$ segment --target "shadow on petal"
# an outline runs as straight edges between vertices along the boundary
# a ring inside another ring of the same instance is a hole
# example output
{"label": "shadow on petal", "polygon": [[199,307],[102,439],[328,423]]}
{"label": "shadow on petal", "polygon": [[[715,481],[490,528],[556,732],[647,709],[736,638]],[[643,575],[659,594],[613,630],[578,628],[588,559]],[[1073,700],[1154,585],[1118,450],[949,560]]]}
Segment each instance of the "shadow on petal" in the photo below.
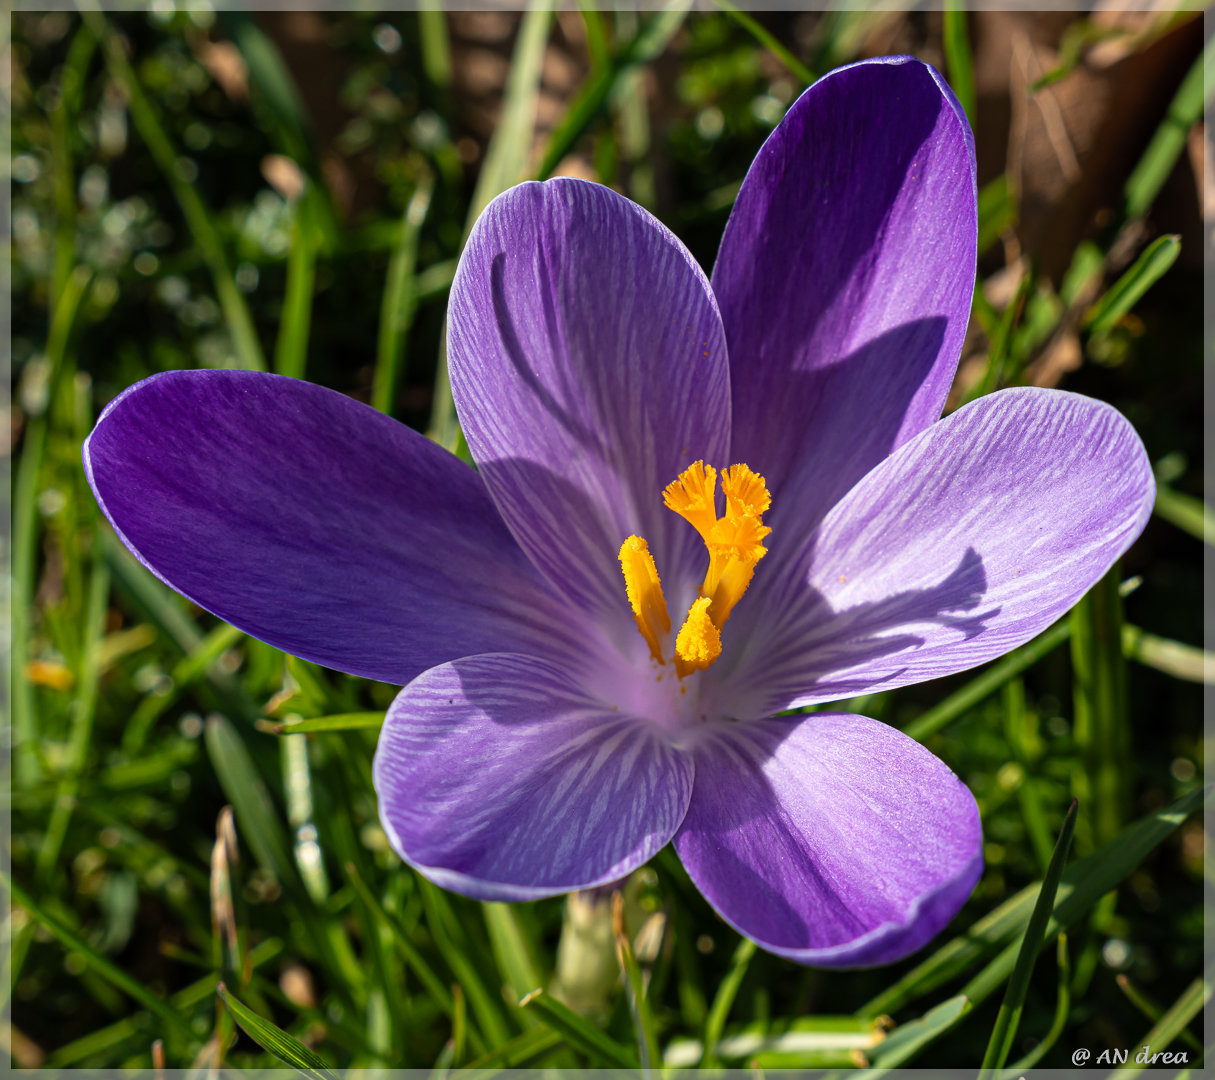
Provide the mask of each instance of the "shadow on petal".
{"label": "shadow on petal", "polygon": [[[982,606],[988,583],[982,558],[974,548],[968,548],[952,571],[931,587],[907,590],[836,611],[806,577],[790,576],[778,607],[763,612],[781,632],[759,634],[735,644],[728,663],[708,673],[708,679],[717,686],[729,717],[758,720],[784,708],[790,699],[835,700],[868,691],[877,680],[872,663],[923,645],[927,639],[915,627],[940,626],[956,632],[958,641],[970,640],[984,632],[989,621],[1000,613],[1000,606]],[[905,669],[895,662],[881,677],[896,678]],[[847,670],[867,664],[864,675],[850,679]],[[728,644],[731,628],[728,624],[722,640]]]}

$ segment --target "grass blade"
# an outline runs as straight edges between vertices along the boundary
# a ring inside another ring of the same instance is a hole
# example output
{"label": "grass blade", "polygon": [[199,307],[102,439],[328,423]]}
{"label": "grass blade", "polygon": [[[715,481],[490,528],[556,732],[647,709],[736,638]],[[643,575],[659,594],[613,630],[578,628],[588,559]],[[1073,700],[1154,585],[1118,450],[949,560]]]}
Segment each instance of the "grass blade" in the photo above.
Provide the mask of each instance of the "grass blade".
{"label": "grass blade", "polygon": [[[1015,224],[1017,217],[1017,204],[1011,192],[1008,174],[1004,173],[979,189],[978,196],[978,251],[980,256],[995,244],[1003,234]],[[977,295],[982,296],[981,287]]]}
{"label": "grass blade", "polygon": [[302,198],[295,201],[287,259],[285,293],[274,357],[274,368],[277,373],[296,378],[305,377],[313,300],[318,242],[311,217],[311,201]]}
{"label": "grass blade", "polygon": [[196,649],[203,640],[203,635],[185,612],[184,602],[164,584],[148,573],[146,569],[122,543],[111,529],[102,527],[97,536],[103,553],[118,583],[125,587],[136,607],[142,610],[183,654]]}
{"label": "grass blade", "polygon": [[947,2],[943,14],[943,43],[948,80],[972,127],[975,121],[975,88],[972,55],[968,36],[965,12],[953,2]]}
{"label": "grass blade", "polygon": [[90,26],[81,26],[74,35],[60,76],[58,102],[50,112],[53,171],[53,195],[55,211],[54,256],[51,296],[56,303],[63,294],[68,280],[76,264],[77,193],[71,141],[72,132],[77,125],[89,66],[98,41]]}
{"label": "grass blade", "polygon": [[1169,106],[1166,116],[1124,186],[1124,218],[1135,219],[1146,213],[1185,148],[1191,128],[1200,120],[1211,93],[1215,93],[1215,38],[1207,42],[1201,55],[1188,72]]}
{"label": "grass blade", "polygon": [[528,910],[518,905],[486,901],[481,907],[492,950],[499,969],[518,1000],[546,981],[539,948],[525,925]]}
{"label": "grass blade", "polygon": [[984,375],[979,385],[968,397],[972,400],[990,393],[999,387],[1004,377],[1014,330],[1024,314],[1028,300],[1036,284],[1036,272],[1031,268],[1021,276],[1016,292],[1001,315],[990,343],[988,362]]}
{"label": "grass blade", "polygon": [[[1132,1004],[1150,1021],[1155,1025],[1162,1019],[1165,1010],[1135,986],[1126,975],[1120,974],[1115,979],[1117,985]],[[1203,1051],[1202,1043],[1191,1031],[1183,1027],[1178,1033],[1178,1037],[1197,1054],[1201,1055]]]}
{"label": "grass blade", "polygon": [[729,970],[721,983],[710,1007],[705,1025],[704,1052],[701,1065],[707,1067],[716,1063],[716,1049],[721,1040],[724,1027],[742,981],[756,950],[755,942],[743,937],[736,949]]}
{"label": "grass blade", "polygon": [[110,591],[110,571],[101,559],[96,559],[93,568],[86,611],[84,639],[81,651],[82,667],[68,748],[67,769],[59,784],[59,790],[35,864],[35,876],[38,881],[46,882],[57,865],[80,789],[80,778],[86,764],[96,710],[100,673],[98,646],[103,635]]}
{"label": "grass blade", "polygon": [[442,7],[432,8],[422,7],[417,11],[423,68],[428,81],[441,93],[445,92],[451,84],[453,67],[446,21],[446,13]]}
{"label": "grass blade", "polygon": [[442,1011],[449,1016],[455,1015],[455,1002],[453,995],[438,977],[413,943],[406,931],[397,918],[387,912],[375,898],[353,863],[347,862],[344,867],[347,879],[368,909],[388,926],[402,957],[431,997]]}
{"label": "grass blade", "polygon": [[1167,807],[1146,816],[1122,831],[1116,838],[1094,854],[1073,864],[1063,873],[1049,933],[1071,926],[1093,904],[1133,872],[1141,862],[1201,805],[1205,791],[1196,788]]}
{"label": "grass blade", "polygon": [[[1119,974],[1114,981],[1133,1005],[1154,1025],[1158,1023],[1166,1011],[1135,986],[1125,974]],[[1179,1037],[1199,1055],[1203,1052],[1202,1043],[1187,1029],[1183,1028],[1179,1033]]]}
{"label": "grass blade", "polygon": [[1086,852],[1113,839],[1121,826],[1127,801],[1130,740],[1125,661],[1122,649],[1122,606],[1119,591],[1119,568],[1116,563],[1076,606],[1069,617],[1072,627],[1071,651],[1073,672],[1074,734],[1080,757],[1072,779],[1075,796],[1086,806],[1086,819],[1079,832]]}
{"label": "grass blade", "polygon": [[13,901],[28,911],[30,916],[71,952],[80,955],[88,967],[138,1003],[159,1019],[167,1029],[192,1042],[196,1041],[196,1035],[186,1019],[167,1002],[151,992],[141,983],[97,951],[62,922],[35,902],[23,888],[5,874],[0,874],[0,879],[9,890]]}
{"label": "grass blade", "polygon": [[1126,1080],[1139,1076],[1150,1065],[1155,1064],[1153,1056],[1164,1052],[1208,1002],[1212,994],[1212,985],[1207,979],[1200,977],[1190,985],[1143,1038],[1138,1042],[1138,1046],[1149,1049],[1150,1053],[1136,1055],[1134,1064],[1128,1063],[1116,1071],[1115,1075]]}
{"label": "grass blade", "polygon": [[[1069,866],[1062,875],[1048,937],[1071,925],[1093,904],[1126,877],[1200,806],[1205,792],[1196,788],[1165,808],[1145,816],[1121,832],[1116,839],[1092,855]],[[1032,884],[983,917],[963,934],[951,940],[856,1012],[858,1016],[872,1017],[896,1011],[969,969],[975,962],[1022,929],[1029,918],[1037,898],[1038,886]],[[1015,943],[1006,963],[1010,972],[1016,951]]]}
{"label": "grass blade", "polygon": [[391,413],[399,381],[407,337],[417,303],[415,270],[418,245],[422,227],[429,209],[434,182],[427,176],[420,182],[410,198],[400,223],[400,235],[390,261],[381,305],[376,367],[372,395],[372,405],[382,412]]}
{"label": "grass blade", "polygon": [[509,77],[505,88],[500,120],[489,145],[471,202],[465,230],[466,237],[472,224],[492,198],[524,177],[535,125],[543,62],[552,14],[551,5],[544,0],[534,0],[523,17],[511,61]]}
{"label": "grass blade", "polygon": [[269,729],[273,734],[284,735],[311,734],[321,732],[341,731],[367,729],[379,729],[383,724],[385,717],[384,712],[371,711],[365,712],[348,713],[317,717],[289,723],[270,724]]}
{"label": "grass blade", "polygon": [[207,749],[222,787],[235,812],[241,832],[258,862],[286,886],[296,880],[285,827],[262,779],[258,773],[240,737],[226,719],[215,714],[207,719],[205,734]]}
{"label": "grass blade", "polygon": [[146,695],[139,703],[128,722],[122,738],[122,750],[128,757],[136,757],[140,753],[155,722],[162,715],[230,649],[237,645],[244,637],[243,631],[227,624],[221,624],[201,639],[170,671],[171,688],[167,693]]}
{"label": "grass blade", "polygon": [[290,1034],[251,1010],[231,994],[221,981],[217,986],[217,993],[241,1029],[263,1049],[311,1080],[338,1080],[336,1074],[331,1071],[326,1061]]}
{"label": "grass blade", "polygon": [[976,677],[932,708],[927,710],[903,729],[906,734],[919,741],[923,741],[968,711],[1067,640],[1073,631],[1068,619],[1062,619],[1032,640],[985,669]]}
{"label": "grass blade", "polygon": [[1042,874],[1047,872],[1054,848],[1054,831],[1048,825],[1039,789],[1042,779],[1039,775],[1037,754],[1030,749],[1036,739],[1036,718],[1026,707],[1024,685],[1020,679],[1013,679],[1003,689],[1006,738],[1013,755],[1013,760],[1021,767],[1022,777],[1015,787],[1024,825]]}
{"label": "grass blade", "polygon": [[629,43],[622,47],[608,66],[599,70],[580,90],[561,122],[553,132],[535,178],[541,180],[549,178],[557,166],[587,129],[607,100],[621,75],[634,65],[651,61],[662,53],[683,22],[689,5],[678,2],[655,14]]}
{"label": "grass blade", "polygon": [[1019,1075],[1035,1066],[1058,1039],[1066,1025],[1070,1010],[1071,996],[1070,988],[1071,970],[1067,945],[1067,935],[1060,932],[1057,942],[1058,987],[1056,1008],[1049,1031],[1033,1048],[1030,1052],[1013,1064],[1007,1072]]}
{"label": "grass blade", "polygon": [[[62,1068],[85,1063],[90,1059],[96,1061],[95,1055],[104,1048],[142,1035],[146,1044],[146,1014],[139,1013],[77,1039],[55,1050],[45,1061],[47,1068]],[[216,973],[212,972],[175,993],[169,1000],[171,1006],[182,1013],[213,997],[219,980]],[[282,952],[283,944],[279,939],[261,943],[250,952],[250,962],[254,970],[278,956]]]}
{"label": "grass blade", "polygon": [[[470,204],[463,235],[467,238],[475,221],[492,198],[524,177],[535,126],[544,57],[552,14],[551,4],[546,0],[533,0],[521,23],[512,57],[499,123],[490,141]],[[426,433],[429,438],[455,453],[462,441],[451,392],[446,356],[445,343],[441,343],[433,388],[431,417]]]}
{"label": "grass blade", "polygon": [[736,7],[728,0],[714,0],[714,3],[776,57],[800,82],[804,88],[815,81],[814,73],[799,60],[773,35],[767,30],[752,16]]}
{"label": "grass blade", "polygon": [[568,1044],[588,1056],[593,1067],[608,1066],[635,1070],[639,1063],[635,1053],[609,1036],[542,989],[536,989],[520,1000],[520,1007],[535,1012],[546,1026],[560,1034]]}
{"label": "grass blade", "polygon": [[622,893],[617,892],[612,895],[612,922],[618,960],[626,981],[638,1037],[638,1043],[643,1070],[659,1067],[662,1061],[651,1009],[646,997],[644,980],[625,927],[624,916],[624,901]]}
{"label": "grass blade", "polygon": [[563,1041],[562,1035],[544,1026],[538,1026],[498,1045],[492,1050],[469,1063],[462,1070],[460,1080],[501,1080],[500,1070],[522,1067],[561,1045]]}
{"label": "grass blade", "polygon": [[[858,1063],[854,1055],[863,1055],[884,1040],[886,1024],[871,1019],[852,1016],[827,1016],[817,1015],[786,1022],[761,1021],[728,1030],[714,1048],[715,1057],[724,1062],[766,1060],[775,1068],[824,1068]],[[703,1057],[703,1043],[693,1039],[676,1039],[667,1044],[663,1064],[668,1068],[686,1068],[695,1066]],[[846,1062],[822,1061],[825,1055],[842,1055],[847,1057]]]}
{"label": "grass blade", "polygon": [[219,303],[233,341],[236,367],[264,371],[266,364],[249,309],[234,279],[218,233],[196,188],[183,177],[177,151],[154,107],[146,95],[118,37],[99,12],[85,12],[84,18],[101,41],[109,72],[126,94],[131,117],[150,153],[162,171],[177,201],[198,249],[211,274]]}
{"label": "grass blade", "polygon": [[[33,686],[27,675],[34,598],[39,526],[37,501],[48,437],[49,419],[45,411],[30,417],[12,487],[11,555],[12,593],[10,602],[12,703],[13,771],[16,787],[24,787],[38,778],[40,771],[38,729]],[[63,292],[57,297],[46,346],[46,361],[49,367],[46,410],[50,405],[65,364],[79,308],[90,287],[92,272],[81,266],[67,277]]]}
{"label": "grass blade", "polygon": [[1200,540],[1210,544],[1215,543],[1215,513],[1203,500],[1178,492],[1158,481],[1156,497],[1153,510],[1155,514]]}
{"label": "grass blade", "polygon": [[428,917],[427,921],[436,945],[454,976],[462,986],[472,1013],[490,1046],[502,1046],[511,1037],[512,1025],[504,1014],[502,995],[491,991],[472,959],[472,951],[460,935],[462,928],[447,894],[427,880],[419,878],[419,886]]}
{"label": "grass blade", "polygon": [[981,1080],[988,1080],[1006,1061],[1018,1028],[1031,975],[1039,953],[1062,873],[1071,845],[1077,814],[1077,803],[1074,799],[1065,818],[1048,868],[1022,940],[1013,974],[1007,986],[982,1064]]}
{"label": "grass blade", "polygon": [[1215,683],[1215,654],[1200,648],[1151,634],[1134,625],[1124,624],[1122,630],[1123,653],[1128,658],[1179,679],[1208,684]]}
{"label": "grass blade", "polygon": [[300,164],[311,165],[311,126],[294,80],[276,45],[246,12],[226,11],[220,15],[221,23],[244,58],[251,81],[263,99],[275,138],[284,153]]}
{"label": "grass blade", "polygon": [[611,62],[610,49],[605,20],[602,13],[588,0],[578,0],[577,5],[582,16],[587,45],[587,50],[592,70],[597,72],[608,66]]}
{"label": "grass blade", "polygon": [[865,1073],[872,1080],[889,1070],[896,1068],[950,1028],[970,1009],[971,1003],[963,993],[952,998],[931,1009],[918,1019],[898,1027],[875,1049],[871,1057],[872,1064],[878,1071]]}
{"label": "grass blade", "polygon": [[1106,334],[1171,267],[1180,254],[1181,245],[1179,235],[1171,234],[1158,238],[1143,251],[1132,265],[1105,293],[1090,310],[1085,320],[1092,335]]}
{"label": "grass blade", "polygon": [[[1074,864],[1064,873],[1046,934],[1047,941],[1075,924],[1137,868],[1142,859],[1192,812],[1201,803],[1204,791],[1196,789],[1167,808],[1133,825],[1096,853]],[[1015,941],[966,984],[962,991],[977,1004],[986,999],[1009,977],[1016,963],[1018,948]]]}

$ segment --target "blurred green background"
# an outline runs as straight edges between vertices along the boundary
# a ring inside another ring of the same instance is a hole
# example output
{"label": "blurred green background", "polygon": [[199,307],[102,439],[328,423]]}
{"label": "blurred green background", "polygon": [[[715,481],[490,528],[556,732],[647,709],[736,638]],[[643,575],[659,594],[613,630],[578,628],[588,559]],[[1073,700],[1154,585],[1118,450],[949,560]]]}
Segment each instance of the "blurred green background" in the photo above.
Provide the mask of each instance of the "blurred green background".
{"label": "blurred green background", "polygon": [[[250,1065],[438,1067],[718,1062],[780,1066],[1069,1064],[1072,1047],[1200,1050],[1204,829],[1195,813],[1202,790],[1202,561],[1211,526],[1202,495],[1202,270],[1215,191],[1203,106],[1203,21],[1197,13],[739,13],[724,2],[708,11],[345,14],[262,12],[15,13],[11,20],[12,565],[11,820],[7,1046],[17,1066]],[[155,371],[202,366],[261,368],[307,378],[361,398],[461,452],[441,355],[445,297],[464,234],[487,199],[519,179],[566,173],[606,182],[655,212],[708,268],[749,160],[796,95],[817,75],[861,56],[908,51],[945,70],[975,125],[980,175],[980,281],[952,405],[1007,384],[1057,385],[1111,401],[1138,427],[1161,481],[1157,512],[1140,541],[1072,615],[1014,654],[979,671],[851,704],[922,739],[972,787],[984,816],[987,871],[964,911],[935,944],[892,970],[812,972],[756,951],[716,919],[668,851],[630,881],[622,912],[587,897],[513,906],[478,904],[430,887],[392,856],[377,821],[369,771],[378,721],[395,690],[290,659],[187,604],[141,569],[102,521],[83,478],[79,447],[101,408],[124,388]],[[1047,872],[1072,797],[1080,800],[1068,870]]]}

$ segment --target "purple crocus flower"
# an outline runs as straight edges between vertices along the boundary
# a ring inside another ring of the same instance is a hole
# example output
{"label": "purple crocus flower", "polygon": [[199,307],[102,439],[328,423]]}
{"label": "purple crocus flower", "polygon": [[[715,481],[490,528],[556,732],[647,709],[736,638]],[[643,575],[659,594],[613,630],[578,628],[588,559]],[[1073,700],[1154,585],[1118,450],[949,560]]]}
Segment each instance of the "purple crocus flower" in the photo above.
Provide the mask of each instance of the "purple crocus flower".
{"label": "purple crocus flower", "polygon": [[266,374],[206,371],[159,374],[126,391],[107,408],[83,451],[96,497],[125,544],[163,581],[227,621],[284,650],[345,672],[404,685],[387,715],[373,769],[383,824],[398,854],[437,884],[483,899],[525,900],[613,882],[672,842],[693,881],[726,921],[770,951],[817,966],[889,963],[921,946],[951,919],[981,874],[981,829],[974,798],[944,764],[906,735],[860,715],[782,711],[947,675],[989,660],[1036,635],[1075,603],[1143,529],[1154,496],[1150,469],[1136,433],[1110,406],[1068,393],[1020,387],[991,394],[938,421],[962,346],[976,267],[976,197],[972,136],[957,102],[934,69],[906,57],[859,63],[824,77],[797,101],[752,164],[727,227],[710,283],[678,240],[645,211],[604,187],[567,179],[518,186],[493,201],[473,230],[451,289],[449,355],[454,397],[477,470],[370,408],[322,388]]}

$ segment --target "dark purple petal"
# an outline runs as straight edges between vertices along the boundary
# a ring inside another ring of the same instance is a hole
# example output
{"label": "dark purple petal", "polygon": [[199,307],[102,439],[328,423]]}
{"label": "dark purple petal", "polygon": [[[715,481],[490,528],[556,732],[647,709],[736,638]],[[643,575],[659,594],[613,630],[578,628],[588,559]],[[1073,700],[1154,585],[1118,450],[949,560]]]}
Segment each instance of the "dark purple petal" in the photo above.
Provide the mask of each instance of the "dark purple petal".
{"label": "dark purple petal", "polygon": [[504,518],[531,558],[581,606],[629,615],[617,557],[625,537],[637,533],[648,540],[664,582],[703,575],[704,553],[696,534],[662,505],[662,489],[696,459],[725,465],[729,438],[729,386],[724,341],[718,312],[705,276],[679,241],[647,212],[603,186],[567,179],[516,186],[493,201],[475,225],[453,282],[449,312],[449,357],[453,391],[469,447]]}
{"label": "dark purple petal", "polygon": [[156,375],[125,392],[107,408],[83,448],[86,471],[99,503],[125,544],[161,580],[218,616],[279,649],[354,674],[402,684],[434,664],[474,652],[507,648],[553,653],[559,637],[568,637],[569,618],[506,530],[475,471],[421,436],[359,402],[314,385],[269,374],[197,370]]}
{"label": "dark purple petal", "polygon": [[389,711],[376,754],[374,776],[382,823],[397,854],[439,885],[481,899],[526,900],[612,882],[640,866],[668,842],[682,820],[691,794],[693,771],[689,756],[672,748],[654,726],[594,700],[575,687],[565,671],[529,657],[503,654],[469,657],[428,671],[403,690]]}
{"label": "dark purple petal", "polygon": [[899,686],[960,671],[996,657],[1037,635],[1069,609],[1101,577],[1140,533],[1153,507],[1154,483],[1145,450],[1131,425],[1106,403],[1060,391],[1021,387],[984,397],[939,422],[875,468],[833,509],[796,559],[738,607],[746,653],[733,676],[739,688],[734,715],[768,715],[783,708]]}
{"label": "dark purple petal", "polygon": [[846,491],[882,458],[939,417],[960,355],[975,278],[977,223],[973,140],[963,111],[936,70],[908,56],[867,61],[834,71],[817,82],[796,101],[753,161],[727,226],[711,279],[725,326],[731,364],[733,403],[732,456],[766,476],[775,497],[769,519],[774,554],[793,536],[803,536]]}
{"label": "dark purple petal", "polygon": [[941,761],[909,737],[872,719],[848,714],[815,714],[808,717],[723,724],[706,733],[695,752],[696,778],[691,805],[674,844],[693,881],[726,921],[766,949],[799,962],[823,967],[858,967],[890,963],[918,949],[942,929],[969,895],[982,870],[982,838],[978,811],[971,793]]}

